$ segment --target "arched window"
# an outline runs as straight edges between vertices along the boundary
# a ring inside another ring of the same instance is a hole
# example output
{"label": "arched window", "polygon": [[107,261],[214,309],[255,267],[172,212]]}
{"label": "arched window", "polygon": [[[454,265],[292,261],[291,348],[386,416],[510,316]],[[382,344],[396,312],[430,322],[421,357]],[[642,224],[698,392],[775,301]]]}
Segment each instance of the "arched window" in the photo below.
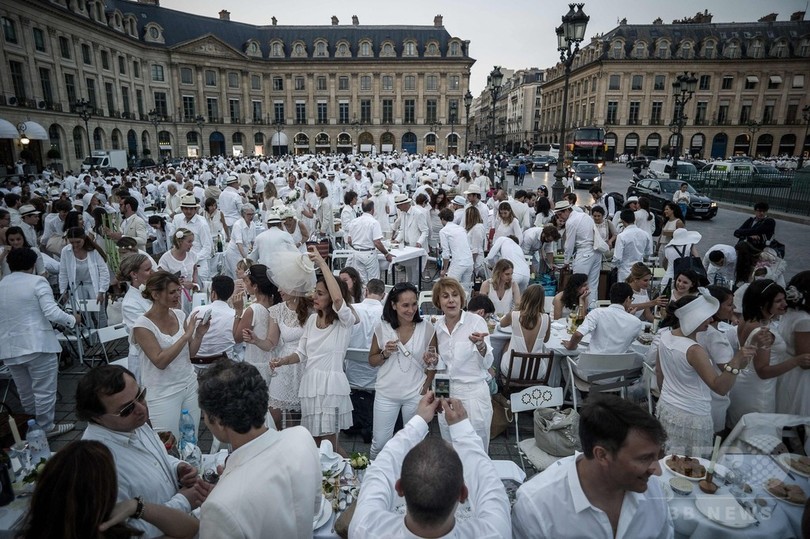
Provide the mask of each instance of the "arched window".
{"label": "arched window", "polygon": [[365,41],[360,44],[360,55],[363,56],[371,56],[371,44],[367,41]]}
{"label": "arched window", "polygon": [[459,56],[460,54],[460,46],[458,42],[451,42],[450,45],[449,52],[450,56]]}
{"label": "arched window", "polygon": [[414,42],[410,41],[404,44],[404,53],[403,51],[404,56],[416,56],[416,46]]}
{"label": "arched window", "polygon": [[326,46],[325,42],[320,41],[316,43],[316,56],[320,57],[324,57],[327,56]]}
{"label": "arched window", "polygon": [[273,42],[271,46],[271,55],[275,57],[280,57],[283,55],[281,43],[277,42]]}

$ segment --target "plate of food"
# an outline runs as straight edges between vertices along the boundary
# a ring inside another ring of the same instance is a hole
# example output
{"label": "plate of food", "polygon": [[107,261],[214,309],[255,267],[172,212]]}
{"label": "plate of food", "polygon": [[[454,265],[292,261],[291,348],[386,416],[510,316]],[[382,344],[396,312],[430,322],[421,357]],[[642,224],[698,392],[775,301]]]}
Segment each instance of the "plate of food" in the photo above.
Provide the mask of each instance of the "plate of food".
{"label": "plate of food", "polygon": [[794,472],[804,477],[810,477],[810,457],[807,456],[789,453],[783,453],[778,455],[778,460],[784,465],[789,468]]}
{"label": "plate of food", "polygon": [[795,506],[804,507],[807,500],[807,495],[799,485],[786,483],[776,478],[769,478],[764,485],[766,492],[778,500]]}
{"label": "plate of food", "polygon": [[699,496],[695,498],[695,504],[697,508],[706,518],[724,526],[732,528],[745,528],[757,522],[755,518],[738,503],[733,497],[727,496]]}
{"label": "plate of food", "polygon": [[665,458],[664,463],[671,473],[676,476],[697,482],[705,478],[706,474],[706,468],[709,463],[706,459],[695,457],[671,455]]}

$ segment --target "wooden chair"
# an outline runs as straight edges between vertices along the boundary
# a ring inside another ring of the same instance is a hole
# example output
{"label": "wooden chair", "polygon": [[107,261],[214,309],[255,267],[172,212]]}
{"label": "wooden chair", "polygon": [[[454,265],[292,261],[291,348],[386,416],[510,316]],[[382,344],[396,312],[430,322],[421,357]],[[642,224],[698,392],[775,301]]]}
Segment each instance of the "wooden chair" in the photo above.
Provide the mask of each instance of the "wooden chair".
{"label": "wooden chair", "polygon": [[521,442],[519,436],[519,424],[518,420],[520,412],[531,411],[541,408],[560,407],[563,403],[563,388],[554,388],[541,385],[535,385],[511,394],[510,403],[514,418],[516,441],[523,470],[525,471],[524,454],[537,470],[543,470],[559,458],[548,454],[536,447],[534,438],[528,439]]}
{"label": "wooden chair", "polygon": [[[537,354],[527,353],[523,353],[511,350],[509,361],[509,367],[506,374],[502,373],[499,376],[502,387],[501,393],[508,399],[515,392],[537,385],[547,385],[552,367],[553,357],[553,353],[541,353]],[[514,367],[516,360],[520,360],[520,368],[516,371]],[[545,366],[542,365],[545,359]]]}
{"label": "wooden chair", "polygon": [[599,354],[583,353],[576,359],[566,355],[569,376],[567,387],[571,392],[573,408],[578,411],[578,401],[577,392],[620,392],[622,397],[626,397],[626,389],[641,378],[642,368],[638,363],[637,355],[632,352],[621,354]]}

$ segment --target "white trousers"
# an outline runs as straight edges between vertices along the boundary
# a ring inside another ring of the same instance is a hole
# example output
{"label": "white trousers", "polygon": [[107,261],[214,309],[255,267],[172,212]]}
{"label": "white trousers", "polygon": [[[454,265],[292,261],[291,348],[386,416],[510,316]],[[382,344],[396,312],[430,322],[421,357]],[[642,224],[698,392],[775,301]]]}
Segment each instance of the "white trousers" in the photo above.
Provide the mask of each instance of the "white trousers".
{"label": "white trousers", "polygon": [[530,281],[530,276],[524,275],[513,274],[513,280],[517,285],[522,295],[528,286]]}
{"label": "white trousers", "polygon": [[22,406],[26,413],[35,416],[37,424],[47,432],[53,429],[54,425],[56,398],[57,394],[58,362],[56,353],[39,353],[26,356],[26,360],[16,364],[7,364],[19,394]]}
{"label": "white trousers", "polygon": [[602,256],[594,251],[590,252],[578,252],[575,256],[572,265],[572,273],[582,273],[588,275],[588,285],[590,289],[588,304],[593,301],[598,300],[598,292],[600,272],[601,270]]}
{"label": "white trousers", "polygon": [[446,276],[454,278],[460,283],[465,292],[468,301],[469,301],[472,288],[473,265],[463,266],[451,262]]}
{"label": "white trousers", "polygon": [[[467,413],[468,417],[475,431],[482,439],[484,451],[488,452],[491,422],[493,416],[491,397],[488,384],[483,380],[474,383],[466,384],[459,383],[451,379],[450,393],[452,398],[460,399]],[[437,415],[442,438],[452,442],[448,425],[443,412]]]}
{"label": "white trousers", "polygon": [[182,410],[187,408],[195,424],[195,435],[197,435],[201,416],[198,400],[198,385],[196,379],[183,387],[177,387],[161,391],[150,389],[147,393],[147,402],[151,424],[155,431],[171,431],[177,440],[180,441],[179,422]]}
{"label": "white trousers", "polygon": [[363,285],[367,284],[370,279],[378,279],[380,276],[380,265],[377,256],[377,248],[369,251],[355,251],[349,260],[348,265],[356,269],[360,275]]}
{"label": "white trousers", "polygon": [[396,421],[401,411],[404,425],[415,415],[421,395],[417,395],[409,399],[390,397],[376,391],[375,395],[373,417],[373,439],[370,451],[370,458],[375,459],[382,450],[384,446],[392,437]]}

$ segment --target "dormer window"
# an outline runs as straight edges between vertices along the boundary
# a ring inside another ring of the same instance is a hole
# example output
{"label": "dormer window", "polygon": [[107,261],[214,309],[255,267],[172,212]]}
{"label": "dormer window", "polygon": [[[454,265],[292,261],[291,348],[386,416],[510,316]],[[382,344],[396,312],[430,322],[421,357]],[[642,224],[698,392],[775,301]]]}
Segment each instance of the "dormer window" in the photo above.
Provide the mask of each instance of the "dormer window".
{"label": "dormer window", "polygon": [[459,56],[460,54],[460,46],[458,42],[452,42],[450,43],[449,52],[450,56]]}
{"label": "dormer window", "polygon": [[389,57],[394,56],[394,49],[392,44],[388,42],[387,42],[383,45],[381,55],[384,56]]}
{"label": "dormer window", "polygon": [[326,43],[321,41],[316,43],[316,56],[319,57],[326,57],[327,55],[326,47]]}
{"label": "dormer window", "polygon": [[414,42],[410,41],[404,44],[404,48],[403,55],[411,57],[416,56],[416,46]]}
{"label": "dormer window", "polygon": [[347,43],[343,42],[342,42],[338,44],[337,49],[337,56],[343,57],[347,57],[350,55],[349,50]]}
{"label": "dormer window", "polygon": [[360,55],[365,57],[370,56],[372,55],[371,50],[371,44],[367,41],[365,41],[360,43]]}
{"label": "dormer window", "polygon": [[273,42],[271,45],[271,56],[275,57],[279,57],[283,56],[282,44],[279,42]]}

